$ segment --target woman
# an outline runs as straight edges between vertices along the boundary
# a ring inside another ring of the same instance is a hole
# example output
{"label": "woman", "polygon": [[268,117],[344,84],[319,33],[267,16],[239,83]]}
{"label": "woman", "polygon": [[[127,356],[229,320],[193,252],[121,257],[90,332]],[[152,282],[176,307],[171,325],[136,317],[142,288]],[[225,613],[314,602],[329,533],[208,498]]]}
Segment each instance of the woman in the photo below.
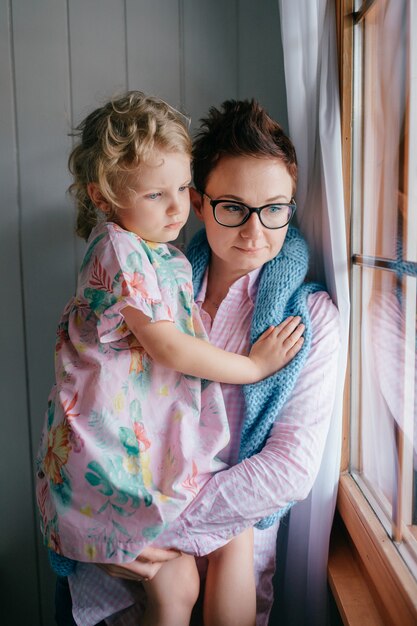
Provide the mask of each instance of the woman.
{"label": "woman", "polygon": [[[212,477],[187,510],[187,521],[180,519],[162,535],[157,545],[144,551],[136,561],[124,567],[111,565],[100,568],[81,564],[70,581],[74,610],[81,624],[95,623],[112,614],[111,623],[138,623],[140,603],[126,579],[149,578],[167,560],[177,554],[157,548],[174,548],[203,557],[249,526],[254,526],[255,571],[257,586],[257,625],[266,625],[273,600],[272,577],[275,570],[276,537],[280,518],[292,504],[305,498],[311,490],[320,465],[333,406],[339,342],[338,314],[327,293],[304,283],[308,262],[306,246],[298,231],[288,225],[293,214],[297,169],[295,149],[278,124],[270,118],[258,103],[226,101],[220,110],[212,108],[195,141],[193,156],[195,189],[191,190],[192,203],[197,216],[205,225],[205,233],[199,233],[190,245],[189,256],[192,263],[196,298],[211,343],[228,350],[245,353],[262,330],[291,314],[300,314],[306,326],[304,347],[286,368],[263,383],[242,387],[222,385],[232,439],[219,456],[232,467]],[[200,568],[204,571],[204,559],[200,559]]]}

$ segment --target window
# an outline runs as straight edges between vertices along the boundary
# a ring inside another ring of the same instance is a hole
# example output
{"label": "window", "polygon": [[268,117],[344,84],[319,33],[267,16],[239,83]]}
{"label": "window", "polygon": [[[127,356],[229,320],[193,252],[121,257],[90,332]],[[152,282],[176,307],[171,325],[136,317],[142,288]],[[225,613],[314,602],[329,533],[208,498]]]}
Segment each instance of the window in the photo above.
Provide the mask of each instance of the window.
{"label": "window", "polygon": [[417,46],[413,55],[411,31],[417,27],[415,4],[409,0],[378,0],[358,3],[353,43],[353,81],[352,260],[352,326],[350,471],[417,579],[417,393],[416,382],[417,227],[417,131],[417,84],[415,79],[417,68]]}
{"label": "window", "polygon": [[[345,196],[350,212],[351,289],[352,311],[350,363],[350,409],[348,471],[342,478],[338,506],[347,529],[370,577],[380,596],[387,595],[387,612],[393,624],[417,623],[417,374],[416,345],[417,275],[417,37],[417,3],[413,0],[341,0],[337,3],[340,20],[339,40],[340,46],[345,183]],[[368,545],[373,542],[376,547],[371,554]],[[390,578],[395,578],[395,594]],[[394,609],[395,595],[400,597]]]}

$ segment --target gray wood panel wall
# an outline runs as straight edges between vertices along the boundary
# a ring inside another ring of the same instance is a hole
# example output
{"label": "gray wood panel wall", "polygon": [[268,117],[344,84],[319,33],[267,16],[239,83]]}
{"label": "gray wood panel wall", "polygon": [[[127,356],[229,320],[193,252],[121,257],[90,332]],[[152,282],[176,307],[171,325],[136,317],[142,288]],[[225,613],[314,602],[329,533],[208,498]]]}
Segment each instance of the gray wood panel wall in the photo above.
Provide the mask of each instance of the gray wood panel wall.
{"label": "gray wood panel wall", "polygon": [[[9,626],[48,626],[53,624],[53,576],[49,569],[40,535],[33,491],[33,467],[47,398],[53,379],[53,354],[55,327],[63,306],[74,290],[76,273],[84,245],[73,235],[74,211],[65,193],[69,183],[66,162],[71,146],[70,129],[92,109],[120,90],[137,89],[154,93],[191,114],[194,128],[209,106],[228,98],[257,97],[286,128],[286,109],[279,18],[276,0],[153,0],[0,0],[0,283],[1,287],[0,324],[2,357],[0,361],[1,421],[0,452],[0,623]],[[192,220],[185,237],[194,227]]]}

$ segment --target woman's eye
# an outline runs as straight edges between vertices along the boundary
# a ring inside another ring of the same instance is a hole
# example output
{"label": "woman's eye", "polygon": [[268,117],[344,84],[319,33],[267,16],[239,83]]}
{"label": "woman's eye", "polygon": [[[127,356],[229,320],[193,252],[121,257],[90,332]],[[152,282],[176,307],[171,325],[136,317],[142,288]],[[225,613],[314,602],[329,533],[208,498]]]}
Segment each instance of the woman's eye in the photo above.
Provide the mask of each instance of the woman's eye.
{"label": "woman's eye", "polygon": [[277,204],[275,205],[270,205],[267,207],[268,213],[273,214],[282,211],[283,207],[282,205]]}
{"label": "woman's eye", "polygon": [[230,213],[236,213],[241,212],[244,210],[242,206],[235,204],[222,204],[221,206],[223,210],[224,210]]}

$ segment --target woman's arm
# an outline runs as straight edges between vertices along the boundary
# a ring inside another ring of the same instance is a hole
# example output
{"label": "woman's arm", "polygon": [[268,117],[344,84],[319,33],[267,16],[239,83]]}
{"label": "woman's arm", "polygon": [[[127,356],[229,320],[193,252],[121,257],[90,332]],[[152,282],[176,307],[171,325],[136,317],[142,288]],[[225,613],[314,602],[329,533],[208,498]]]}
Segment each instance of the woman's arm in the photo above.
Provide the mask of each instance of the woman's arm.
{"label": "woman's arm", "polygon": [[305,367],[297,382],[293,392],[262,451],[228,470],[218,473],[209,481],[171,529],[158,538],[158,546],[170,546],[199,555],[207,554],[248,526],[254,525],[260,519],[296,500],[303,500],[310,491],[319,469],[333,408],[339,344],[338,312],[326,294],[320,293],[309,296],[311,320],[313,328],[313,341]]}
{"label": "woman's arm", "polygon": [[121,311],[129,328],[149,355],[160,364],[186,374],[219,382],[235,384],[242,384],[256,382],[272,374],[283,367],[295,356],[302,346],[304,326],[299,317],[289,318],[276,327],[267,330],[253,346],[247,357],[222,350],[201,339],[183,333],[170,321],[153,322],[143,313],[134,307],[128,306]]}

